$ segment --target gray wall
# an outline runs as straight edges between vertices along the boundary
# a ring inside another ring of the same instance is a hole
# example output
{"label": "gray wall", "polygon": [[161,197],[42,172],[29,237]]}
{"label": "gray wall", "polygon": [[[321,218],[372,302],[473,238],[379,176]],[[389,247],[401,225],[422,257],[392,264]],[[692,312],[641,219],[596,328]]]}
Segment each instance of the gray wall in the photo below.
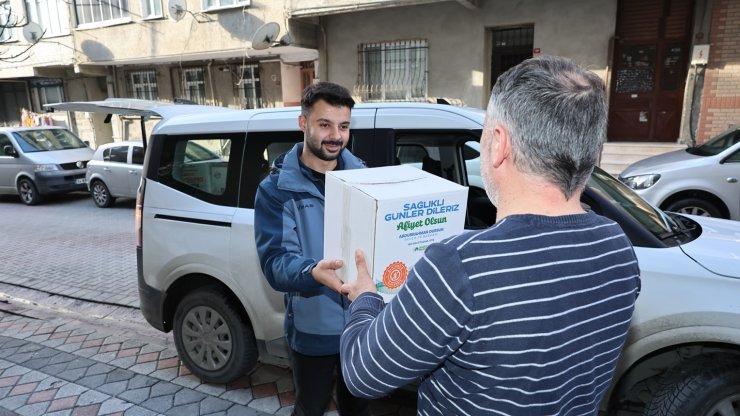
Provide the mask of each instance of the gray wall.
{"label": "gray wall", "polygon": [[615,29],[617,0],[520,0],[516,1],[484,0],[480,9],[475,12],[453,1],[416,6],[400,7],[328,16],[321,18],[325,30],[328,52],[322,51],[319,77],[353,88],[358,74],[357,48],[359,43],[414,39],[427,39],[429,48],[428,97],[460,98],[468,106],[485,107],[490,91],[491,29],[530,24],[534,25],[534,48],[540,48],[542,54],[560,55],[569,57],[605,78],[609,59],[609,45]]}

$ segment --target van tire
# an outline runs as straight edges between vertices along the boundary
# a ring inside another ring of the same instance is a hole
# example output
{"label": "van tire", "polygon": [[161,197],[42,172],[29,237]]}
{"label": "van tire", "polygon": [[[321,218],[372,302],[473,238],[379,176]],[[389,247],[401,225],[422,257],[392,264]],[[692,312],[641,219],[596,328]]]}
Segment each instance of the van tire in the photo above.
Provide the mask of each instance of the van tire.
{"label": "van tire", "polygon": [[192,291],[178,304],[174,318],[174,339],[179,356],[190,372],[205,382],[224,384],[231,382],[246,374],[257,364],[258,352],[254,335],[251,325],[229,298],[215,287],[207,287]]}
{"label": "van tire", "polygon": [[737,355],[721,354],[709,354],[701,357],[697,357],[668,370],[660,379],[658,388],[645,408],[644,416],[710,416],[718,414],[718,409],[730,409],[740,404],[740,359]]}
{"label": "van tire", "polygon": [[17,189],[20,197],[23,203],[30,206],[39,204],[41,202],[42,198],[37,189],[33,181],[27,178],[21,178],[18,182]]}
{"label": "van tire", "polygon": [[109,190],[105,184],[100,180],[94,180],[91,184],[90,188],[91,190],[91,195],[95,204],[101,208],[106,208],[111,206],[115,202],[115,198],[111,194]]}

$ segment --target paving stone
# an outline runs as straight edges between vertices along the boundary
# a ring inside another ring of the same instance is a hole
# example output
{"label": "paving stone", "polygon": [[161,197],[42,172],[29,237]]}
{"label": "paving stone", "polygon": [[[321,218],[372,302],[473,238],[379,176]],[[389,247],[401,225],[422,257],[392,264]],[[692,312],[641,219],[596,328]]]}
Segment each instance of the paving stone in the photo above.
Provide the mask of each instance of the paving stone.
{"label": "paving stone", "polygon": [[172,383],[180,385],[189,388],[194,389],[203,383],[197,377],[190,375],[187,376],[182,376],[171,380]]}
{"label": "paving stone", "polygon": [[168,382],[161,381],[151,387],[151,391],[150,396],[155,397],[163,395],[175,394],[182,389],[182,387]]}
{"label": "paving stone", "polygon": [[124,411],[124,416],[158,416],[158,414],[147,409],[145,409],[139,406],[134,406]]}
{"label": "paving stone", "polygon": [[47,366],[51,358],[47,357],[41,357],[43,358],[38,358],[30,359],[23,363],[23,365],[29,368],[37,370],[43,368]]}
{"label": "paving stone", "polygon": [[214,396],[219,396],[226,391],[226,386],[219,384],[201,384],[195,388],[196,390],[201,391],[207,394]]}
{"label": "paving stone", "polygon": [[246,406],[236,404],[227,410],[226,415],[229,416],[264,416],[265,414],[264,412],[253,409]]}
{"label": "paving stone", "polygon": [[76,368],[78,369],[66,370],[61,372],[57,374],[57,377],[68,381],[75,382],[84,376],[86,369],[84,368]]}
{"label": "paving stone", "polygon": [[[164,369],[160,369],[152,372],[149,375],[160,379],[170,381],[177,377],[178,377],[178,372],[177,368],[168,368]],[[155,364],[159,364],[156,361]]]}
{"label": "paving stone", "polygon": [[79,406],[83,406],[91,404],[97,404],[101,403],[110,398],[110,396],[93,390],[88,390],[81,394],[78,399],[77,404]]}
{"label": "paving stone", "polygon": [[112,396],[116,396],[123,392],[127,390],[127,381],[123,380],[124,381],[120,381],[109,383],[104,384],[98,387],[97,390],[104,393]]}
{"label": "paving stone", "polygon": [[62,352],[60,352],[60,353],[52,357],[49,362],[50,365],[55,364],[68,363],[76,358],[73,354],[66,353]]}
{"label": "paving stone", "polygon": [[269,413],[273,413],[277,411],[281,407],[278,398],[275,396],[270,396],[262,398],[253,400],[249,403],[248,407],[261,411]]}
{"label": "paving stone", "polygon": [[136,389],[130,389],[119,394],[118,397],[136,404],[140,404],[142,403],[150,398],[150,387],[143,387]]}
{"label": "paving stone", "polygon": [[117,412],[123,412],[127,409],[134,405],[134,404],[125,402],[117,398],[110,398],[102,403],[98,413],[104,415]]}
{"label": "paving stone", "polygon": [[37,371],[30,371],[23,375],[16,384],[23,384],[35,382],[39,382],[47,378],[49,376]]}
{"label": "paving stone", "polygon": [[91,366],[95,364],[95,362],[86,358],[78,357],[75,358],[67,363],[67,368],[68,370],[80,368],[84,368],[86,369]]}
{"label": "paving stone", "polygon": [[23,395],[10,396],[0,400],[0,408],[4,408],[10,410],[15,410],[25,404],[30,394],[21,394]]}
{"label": "paving stone", "polygon": [[[109,362],[108,365],[112,365],[117,367],[130,369],[137,372],[144,373],[130,368],[136,364],[136,357],[134,356],[128,357],[118,358]],[[153,365],[152,368],[149,372],[154,371],[155,367]]]}
{"label": "paving stone", "polygon": [[137,374],[129,380],[128,385],[129,389],[134,389],[142,387],[149,387],[159,382],[159,381],[151,377],[143,375]]}
{"label": "paving stone", "polygon": [[73,383],[67,383],[60,387],[55,397],[56,398],[63,398],[75,396],[78,396],[88,390],[84,387]]}
{"label": "paving stone", "polygon": [[19,415],[26,416],[36,416],[45,414],[50,402],[40,402],[32,404],[23,406],[15,410]]}
{"label": "paving stone", "polygon": [[3,377],[8,377],[18,375],[22,376],[23,375],[27,373],[31,370],[22,366],[16,365],[13,366],[8,368],[3,372]]}
{"label": "paving stone", "polygon": [[173,407],[166,412],[165,414],[169,416],[194,415],[199,415],[199,403],[188,403],[190,404],[185,404]]}
{"label": "paving stone", "polygon": [[78,384],[87,387],[91,389],[95,389],[104,384],[105,384],[106,374],[97,374],[99,375],[87,376],[83,377],[75,381]]}
{"label": "paving stone", "polygon": [[115,367],[102,363],[95,363],[87,369],[86,376],[91,376],[101,374],[106,374],[113,370],[114,370]]}
{"label": "paving stone", "polygon": [[224,411],[234,404],[225,400],[214,397],[208,397],[200,402],[200,414],[207,414]]}
{"label": "paving stone", "polygon": [[227,391],[220,396],[222,398],[229,401],[244,405],[247,405],[253,398],[252,394],[251,389],[239,389]]}
{"label": "paving stone", "polygon": [[164,395],[157,397],[151,398],[141,403],[140,405],[145,408],[161,413],[165,413],[173,407],[173,395]]}
{"label": "paving stone", "polygon": [[198,402],[208,397],[206,394],[189,389],[182,389],[175,394],[174,399],[174,405],[178,406],[189,403]]}

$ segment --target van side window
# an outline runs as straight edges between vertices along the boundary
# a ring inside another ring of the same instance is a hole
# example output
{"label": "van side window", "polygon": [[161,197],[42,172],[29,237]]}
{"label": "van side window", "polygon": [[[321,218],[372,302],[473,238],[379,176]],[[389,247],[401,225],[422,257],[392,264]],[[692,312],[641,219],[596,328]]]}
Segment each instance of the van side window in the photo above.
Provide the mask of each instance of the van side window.
{"label": "van side window", "polygon": [[290,150],[297,143],[303,141],[303,132],[298,131],[270,132],[252,132],[248,134],[244,158],[244,162],[240,192],[239,206],[245,208],[253,208],[257,188],[259,184],[268,174],[276,159]]}
{"label": "van side window", "polygon": [[178,190],[205,201],[220,205],[235,206],[236,204],[241,159],[244,140],[241,134],[226,134],[189,137],[174,137],[170,136],[163,147],[160,167],[157,172],[157,177],[160,182]]}
{"label": "van side window", "polygon": [[466,228],[483,228],[495,223],[496,211],[486,194],[480,172],[480,149],[479,138],[469,133],[447,132],[440,133],[436,132],[430,133],[423,132],[395,131],[396,143],[396,156],[398,164],[407,164],[449,180],[469,187],[468,206],[468,213],[466,223]]}

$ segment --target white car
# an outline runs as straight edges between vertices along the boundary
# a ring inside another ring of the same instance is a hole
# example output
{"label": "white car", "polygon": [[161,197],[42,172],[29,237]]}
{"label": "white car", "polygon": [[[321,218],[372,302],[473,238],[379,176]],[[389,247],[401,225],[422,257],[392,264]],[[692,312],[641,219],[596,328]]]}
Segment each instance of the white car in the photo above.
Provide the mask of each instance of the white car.
{"label": "white car", "polygon": [[102,208],[110,207],[117,198],[135,198],[140,181],[144,155],[143,143],[139,141],[125,141],[103,144],[97,148],[87,167],[86,180],[88,188],[96,205]]}
{"label": "white car", "polygon": [[740,220],[740,126],[724,132],[702,145],[659,155],[639,161],[629,166],[619,175],[619,179],[629,186],[649,202],[663,210],[729,219]]}

